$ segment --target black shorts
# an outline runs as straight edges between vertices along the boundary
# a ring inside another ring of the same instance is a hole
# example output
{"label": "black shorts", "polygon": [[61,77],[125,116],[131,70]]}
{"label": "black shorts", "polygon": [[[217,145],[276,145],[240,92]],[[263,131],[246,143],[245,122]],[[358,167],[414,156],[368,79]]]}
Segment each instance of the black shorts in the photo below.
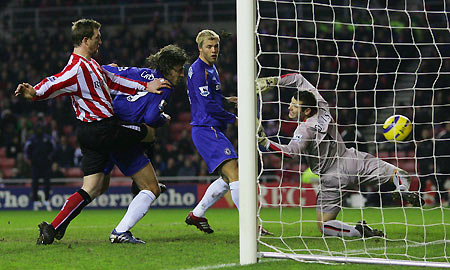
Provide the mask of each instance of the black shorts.
{"label": "black shorts", "polygon": [[111,117],[103,120],[92,122],[81,122],[80,120],[77,130],[77,139],[83,155],[81,168],[85,176],[101,172],[103,172],[108,161],[110,152],[115,151],[127,150],[129,147],[138,143],[147,136],[147,127],[143,124],[131,123],[119,120],[115,117]]}

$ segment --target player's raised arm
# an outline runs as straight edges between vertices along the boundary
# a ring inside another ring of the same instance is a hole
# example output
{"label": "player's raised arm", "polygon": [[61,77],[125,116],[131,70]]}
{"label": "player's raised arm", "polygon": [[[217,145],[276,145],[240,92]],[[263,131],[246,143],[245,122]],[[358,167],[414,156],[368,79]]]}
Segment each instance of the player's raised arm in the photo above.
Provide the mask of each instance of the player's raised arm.
{"label": "player's raised arm", "polygon": [[120,92],[127,94],[134,94],[138,91],[145,91],[157,94],[162,94],[161,88],[169,88],[172,86],[170,82],[164,79],[160,79],[145,83],[146,82],[137,81],[124,77],[120,76],[109,70],[103,66],[102,69],[106,77],[106,82],[108,86],[111,90],[115,90],[119,92],[113,94],[122,94]]}
{"label": "player's raised arm", "polygon": [[274,88],[278,85],[279,77],[265,77],[261,78],[257,78],[256,81],[256,89],[257,93],[261,93],[265,92]]}
{"label": "player's raised arm", "polygon": [[15,91],[15,96],[22,96],[27,99],[33,99],[36,95],[36,91],[33,86],[28,83],[22,83],[18,85]]}
{"label": "player's raised arm", "polygon": [[256,88],[257,93],[262,93],[269,90],[273,89],[277,86],[281,86],[289,88],[297,88],[298,91],[308,91],[313,93],[316,98],[318,106],[327,108],[328,104],[324,98],[320,94],[318,90],[307,80],[301,74],[297,73],[293,73],[289,74],[283,75],[282,76],[258,78],[255,83],[257,83]]}
{"label": "player's raised arm", "polygon": [[289,87],[298,89],[298,91],[308,91],[314,94],[315,97],[317,101],[318,106],[327,108],[328,104],[326,101],[320,94],[316,87],[315,87],[299,73],[292,73],[290,74],[282,75],[277,83],[281,86]]}

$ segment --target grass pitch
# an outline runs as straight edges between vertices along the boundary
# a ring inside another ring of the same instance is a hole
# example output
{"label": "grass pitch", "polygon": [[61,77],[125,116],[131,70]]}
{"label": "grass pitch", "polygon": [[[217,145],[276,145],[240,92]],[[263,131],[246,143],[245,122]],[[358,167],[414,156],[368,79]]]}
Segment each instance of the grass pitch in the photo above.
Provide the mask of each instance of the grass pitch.
{"label": "grass pitch", "polygon": [[[239,266],[238,213],[233,209],[212,209],[208,211],[207,216],[215,232],[211,234],[204,234],[192,226],[185,225],[184,220],[189,210],[183,209],[158,210],[152,209],[132,230],[134,235],[146,241],[146,245],[109,244],[108,238],[111,231],[121,219],[126,210],[84,210],[71,224],[62,240],[48,246],[36,246],[35,242],[38,235],[37,224],[44,220],[51,221],[58,212],[6,211],[0,212],[0,269],[196,269],[321,269],[325,268],[351,270],[363,267],[367,269],[381,269],[389,266],[340,264],[328,265],[312,263],[301,263],[289,260],[262,259],[257,265]],[[407,254],[410,258],[436,257],[437,262],[447,252],[445,244],[441,243],[450,231],[449,219],[450,215],[446,209],[429,209],[422,211],[415,209],[385,209],[382,216],[380,210],[370,209],[363,212],[359,210],[345,210],[343,217],[344,221],[353,222],[360,220],[361,216],[376,227],[383,229],[382,217],[385,221],[385,230],[389,238],[398,240],[385,243],[383,239],[365,241],[353,239],[330,238],[324,239],[318,232],[313,222],[299,222],[300,218],[314,220],[315,213],[313,209],[264,209],[261,213],[263,220],[268,221],[264,226],[276,235],[261,240],[269,244],[303,253],[307,246],[310,250],[325,249],[330,253],[342,255],[345,250],[353,255],[382,257],[387,253]],[[395,269],[420,269],[417,267],[395,267]],[[435,240],[435,244],[423,246],[424,238],[427,243]],[[311,236],[300,240],[297,235],[301,234]],[[260,250],[271,251],[270,249],[260,245]],[[368,252],[363,252],[365,246]]]}

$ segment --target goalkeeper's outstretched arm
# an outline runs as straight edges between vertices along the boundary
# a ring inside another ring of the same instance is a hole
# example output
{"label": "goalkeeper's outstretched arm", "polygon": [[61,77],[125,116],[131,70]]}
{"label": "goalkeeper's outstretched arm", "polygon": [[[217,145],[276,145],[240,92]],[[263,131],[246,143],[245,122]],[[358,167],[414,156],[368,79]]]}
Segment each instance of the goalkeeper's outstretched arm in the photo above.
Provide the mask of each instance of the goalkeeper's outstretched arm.
{"label": "goalkeeper's outstretched arm", "polygon": [[320,95],[319,91],[300,74],[298,73],[292,73],[290,74],[283,75],[281,76],[257,78],[256,83],[257,83],[256,88],[257,93],[263,93],[269,90],[273,89],[277,86],[280,86],[290,88],[295,88],[299,91],[308,91],[313,93],[316,98],[318,106],[323,108],[324,107],[328,108],[328,104],[324,98]]}
{"label": "goalkeeper's outstretched arm", "polygon": [[258,144],[265,150],[279,154],[285,157],[292,158],[300,154],[303,147],[304,147],[304,143],[298,140],[297,141],[295,136],[288,145],[283,145],[270,140],[267,137],[262,126],[257,122],[258,129],[257,133],[258,137],[257,136]]}

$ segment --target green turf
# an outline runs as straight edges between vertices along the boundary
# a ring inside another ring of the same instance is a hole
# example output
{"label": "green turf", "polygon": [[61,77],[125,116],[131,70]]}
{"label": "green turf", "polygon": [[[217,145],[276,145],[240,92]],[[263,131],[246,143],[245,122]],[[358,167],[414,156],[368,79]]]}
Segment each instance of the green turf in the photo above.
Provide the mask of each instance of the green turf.
{"label": "green turf", "polygon": [[[0,212],[0,269],[173,269],[324,269],[324,264],[300,263],[288,260],[263,259],[257,265],[239,266],[238,214],[234,209],[211,209],[207,215],[216,233],[207,235],[190,226],[184,225],[184,219],[189,210],[160,210],[152,209],[132,230],[135,235],[147,241],[147,245],[113,245],[108,242],[109,233],[122,217],[125,210],[86,210],[73,221],[64,238],[48,246],[36,246],[35,242],[38,234],[37,224],[44,220],[51,221],[58,212],[6,211]],[[422,211],[418,210],[384,209],[383,214],[388,238],[399,240],[386,242],[387,249],[378,249],[384,246],[384,240],[371,240],[367,241],[335,238],[324,240],[317,231],[315,224],[310,222],[298,222],[299,218],[313,220],[315,213],[312,209],[275,209],[264,209],[261,213],[265,227],[275,233],[275,237],[261,239],[265,242],[279,247],[295,249],[299,252],[307,246],[311,250],[327,248],[332,252],[338,254],[346,249],[357,253],[366,246],[373,257],[389,253],[406,254],[411,257],[439,257],[444,255],[444,245],[440,244],[412,247],[406,250],[405,238],[410,246],[414,246],[414,241],[423,242],[425,236],[427,242],[435,240],[443,240],[450,227],[442,225],[442,217],[445,216],[445,223],[450,223],[448,219],[450,213],[439,209]],[[364,218],[370,223],[381,223],[373,227],[382,228],[380,210],[370,209],[363,212]],[[361,219],[361,210],[345,210],[344,220],[353,222]],[[337,264],[326,266],[332,269],[359,269],[362,265]],[[376,265],[363,265],[367,269],[381,269]],[[396,267],[394,269],[420,269],[416,267]],[[308,237],[301,240],[297,237],[300,233]],[[410,226],[405,226],[405,215]],[[260,245],[261,250],[270,250]],[[285,245],[280,241],[282,235]]]}

